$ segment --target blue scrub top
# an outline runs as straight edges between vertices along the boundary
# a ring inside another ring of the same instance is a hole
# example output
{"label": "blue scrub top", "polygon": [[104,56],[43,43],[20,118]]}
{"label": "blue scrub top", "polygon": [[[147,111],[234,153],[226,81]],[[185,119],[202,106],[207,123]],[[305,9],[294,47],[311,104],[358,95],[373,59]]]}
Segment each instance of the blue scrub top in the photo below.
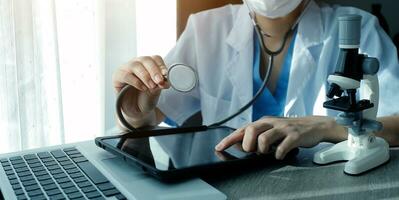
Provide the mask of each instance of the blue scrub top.
{"label": "blue scrub top", "polygon": [[[292,58],[296,35],[296,31],[295,31],[288,50],[284,60],[282,68],[279,77],[275,90],[274,94],[271,93],[267,87],[261,95],[255,102],[253,106],[253,110],[252,121],[256,121],[264,116],[283,116],[288,85],[290,71]],[[260,75],[260,57],[261,55],[260,44],[257,36],[255,34],[254,39],[254,51],[253,74],[253,94],[255,95],[262,85],[263,81]]]}

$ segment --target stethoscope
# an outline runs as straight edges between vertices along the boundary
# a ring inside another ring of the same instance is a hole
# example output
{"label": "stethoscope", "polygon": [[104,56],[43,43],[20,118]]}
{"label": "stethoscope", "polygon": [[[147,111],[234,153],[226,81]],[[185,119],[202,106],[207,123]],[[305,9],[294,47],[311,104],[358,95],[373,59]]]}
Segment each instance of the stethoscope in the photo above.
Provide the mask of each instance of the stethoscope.
{"label": "stethoscope", "polygon": [[[190,66],[183,64],[172,64],[168,69],[167,74],[163,76],[169,83],[174,90],[184,93],[187,93],[193,90],[197,86],[198,82],[198,75],[194,68]],[[131,131],[137,130],[129,124],[125,118],[122,113],[122,100],[126,92],[133,86],[127,85],[123,87],[118,96],[116,102],[116,106],[117,116],[119,120],[123,126]]]}
{"label": "stethoscope", "polygon": [[[245,111],[254,104],[254,103],[264,91],[269,80],[273,67],[274,61],[274,57],[280,54],[283,50],[290,35],[297,27],[300,20],[307,9],[310,1],[308,0],[305,4],[305,9],[290,29],[286,33],[283,39],[281,46],[275,51],[270,50],[264,43],[264,36],[269,37],[271,36],[263,32],[261,28],[256,21],[255,14],[252,12],[250,12],[250,17],[252,22],[255,29],[256,34],[260,42],[260,46],[267,55],[269,55],[268,60],[268,65],[265,77],[263,81],[261,86],[251,100],[246,104],[239,109],[234,113],[227,117],[210,125],[207,126],[207,128],[211,128],[218,127],[234,118]],[[168,71],[165,77],[170,84],[172,88],[178,91],[183,93],[187,93],[191,92],[195,88],[196,88],[199,82],[199,78],[198,74],[194,68],[190,66],[183,64],[172,64],[168,69]],[[122,109],[121,109],[123,97],[126,93],[132,86],[126,85],[120,92],[117,98],[116,105],[117,116],[119,120],[123,126],[131,131],[137,131],[137,129],[130,125],[125,118],[122,113]],[[246,4],[249,10],[251,10],[248,5],[244,0],[244,4]]]}

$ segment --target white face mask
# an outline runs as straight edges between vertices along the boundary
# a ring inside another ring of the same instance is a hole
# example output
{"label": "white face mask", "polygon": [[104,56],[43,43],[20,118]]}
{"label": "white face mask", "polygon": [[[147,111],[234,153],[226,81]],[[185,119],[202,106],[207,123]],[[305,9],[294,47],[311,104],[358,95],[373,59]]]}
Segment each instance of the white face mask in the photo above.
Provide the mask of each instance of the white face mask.
{"label": "white face mask", "polygon": [[247,0],[245,1],[252,10],[258,14],[273,19],[285,16],[287,15],[295,9],[302,1],[303,0]]}

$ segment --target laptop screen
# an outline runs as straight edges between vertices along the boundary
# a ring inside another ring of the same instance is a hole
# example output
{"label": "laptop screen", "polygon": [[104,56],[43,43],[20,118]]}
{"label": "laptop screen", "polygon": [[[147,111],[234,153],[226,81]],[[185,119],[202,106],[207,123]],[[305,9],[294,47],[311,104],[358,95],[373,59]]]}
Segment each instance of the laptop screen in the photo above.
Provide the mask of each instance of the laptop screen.
{"label": "laptop screen", "polygon": [[225,137],[234,131],[233,129],[222,127],[224,128],[210,129],[199,132],[187,133],[168,135],[145,137],[136,138],[128,137],[111,138],[103,140],[103,142],[114,147],[135,158],[159,170],[167,170],[180,169],[198,166],[213,164],[221,162],[234,160],[256,156],[256,153],[248,153],[243,151],[240,144],[235,145],[222,152],[215,151],[215,146]]}

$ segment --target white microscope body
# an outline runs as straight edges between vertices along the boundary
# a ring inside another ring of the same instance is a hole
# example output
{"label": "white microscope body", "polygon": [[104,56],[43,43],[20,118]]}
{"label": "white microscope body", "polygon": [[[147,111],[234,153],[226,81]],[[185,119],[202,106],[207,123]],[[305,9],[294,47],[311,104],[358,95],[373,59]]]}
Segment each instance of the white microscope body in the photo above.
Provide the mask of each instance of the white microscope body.
{"label": "white microscope body", "polygon": [[[358,54],[358,50],[360,42],[360,27],[361,17],[357,15],[346,15],[339,18],[340,54],[337,66],[337,70],[335,74],[328,77],[328,81],[331,87],[327,96],[330,98],[337,97],[324,103],[324,107],[335,110],[343,111],[336,118],[337,123],[348,128],[348,140],[339,143],[333,146],[322,150],[314,155],[314,162],[318,164],[327,164],[339,161],[348,161],[345,165],[344,172],[351,175],[357,175],[363,173],[379,166],[389,161],[389,145],[384,139],[375,136],[375,132],[382,130],[382,124],[376,120],[379,100],[379,86],[377,74],[379,67],[378,60],[374,58],[370,58],[364,55]],[[360,101],[357,100],[356,93],[360,87]],[[341,96],[344,91],[346,95]]]}

